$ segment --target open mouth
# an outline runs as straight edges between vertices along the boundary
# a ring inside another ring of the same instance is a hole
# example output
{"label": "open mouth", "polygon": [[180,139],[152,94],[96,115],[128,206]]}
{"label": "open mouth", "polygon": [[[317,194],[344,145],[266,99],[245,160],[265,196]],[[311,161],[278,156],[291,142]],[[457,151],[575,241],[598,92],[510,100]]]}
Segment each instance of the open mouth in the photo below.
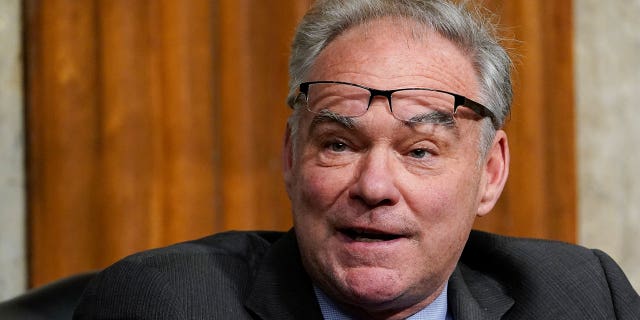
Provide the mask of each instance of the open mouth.
{"label": "open mouth", "polygon": [[397,239],[403,237],[402,235],[382,232],[376,231],[353,228],[340,229],[343,234],[355,241],[362,242],[376,242],[389,241]]}

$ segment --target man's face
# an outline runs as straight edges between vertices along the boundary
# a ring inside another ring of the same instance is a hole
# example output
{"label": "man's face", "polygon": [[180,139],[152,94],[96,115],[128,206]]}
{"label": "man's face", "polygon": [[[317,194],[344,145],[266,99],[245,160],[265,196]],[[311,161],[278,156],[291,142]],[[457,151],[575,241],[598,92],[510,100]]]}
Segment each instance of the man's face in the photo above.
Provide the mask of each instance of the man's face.
{"label": "man's face", "polygon": [[[483,158],[479,151],[480,123],[469,108],[459,107],[453,124],[431,123],[409,125],[394,118],[384,97],[375,97],[365,115],[351,119],[351,125],[306,111],[302,115],[294,141],[287,139],[284,152],[285,179],[293,210],[295,227],[304,265],[316,285],[346,307],[369,315],[406,316],[426,306],[440,293],[456,264],[476,215],[486,214],[496,201],[504,183],[508,154],[504,133],[499,131],[488,157]],[[470,61],[454,44],[434,33],[417,38],[411,36],[409,29],[390,19],[382,19],[349,29],[331,42],[320,54],[308,76],[307,81],[324,80],[344,81],[379,89],[418,87],[440,89],[479,99],[479,83]]]}

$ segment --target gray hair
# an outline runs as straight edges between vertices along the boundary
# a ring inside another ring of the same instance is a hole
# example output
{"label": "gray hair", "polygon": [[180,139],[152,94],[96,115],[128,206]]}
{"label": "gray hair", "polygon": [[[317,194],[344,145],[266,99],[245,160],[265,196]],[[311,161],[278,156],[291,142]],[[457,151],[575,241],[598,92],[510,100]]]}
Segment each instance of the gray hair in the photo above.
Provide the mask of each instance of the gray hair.
{"label": "gray hair", "polygon": [[299,114],[295,99],[297,88],[304,80],[320,52],[335,38],[349,28],[383,17],[395,17],[413,20],[451,41],[469,56],[478,75],[481,88],[479,101],[495,113],[498,125],[493,125],[489,119],[484,120],[480,144],[481,151],[485,154],[492,142],[496,130],[502,127],[510,109],[512,98],[511,69],[513,64],[506,51],[499,43],[494,26],[487,17],[480,14],[480,9],[468,10],[466,3],[454,4],[445,0],[319,0],[310,9],[299,24],[292,43],[292,48],[289,64],[289,95],[286,101],[295,111],[288,121],[293,135],[296,130]]}

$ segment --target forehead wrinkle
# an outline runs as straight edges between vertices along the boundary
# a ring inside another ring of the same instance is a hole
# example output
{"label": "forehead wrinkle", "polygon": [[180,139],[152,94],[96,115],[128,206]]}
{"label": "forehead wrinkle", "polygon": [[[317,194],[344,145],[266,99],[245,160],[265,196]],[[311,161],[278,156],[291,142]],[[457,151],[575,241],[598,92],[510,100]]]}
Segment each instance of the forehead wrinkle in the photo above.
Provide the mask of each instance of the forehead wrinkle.
{"label": "forehead wrinkle", "polygon": [[455,65],[451,68],[452,63],[446,62],[446,57],[442,57],[438,56],[433,59],[428,65],[429,72],[426,76],[437,81],[441,85],[445,85],[442,87],[432,87],[435,89],[449,91],[466,96],[475,96],[477,85],[477,80],[459,76],[462,72],[462,66],[458,65]]}
{"label": "forehead wrinkle", "polygon": [[[351,80],[352,75],[378,78],[379,81],[372,83],[357,83],[379,89],[395,89],[387,86],[386,81],[408,77],[406,83],[403,87],[417,87],[416,77],[422,78],[428,82],[419,86],[450,91],[477,99],[479,85],[475,70],[468,56],[454,44],[431,29],[410,22],[403,25],[385,25],[389,28],[396,28],[397,32],[396,40],[409,51],[428,50],[432,42],[446,41],[450,43],[446,52],[442,52],[431,55],[430,59],[421,59],[405,65],[406,70],[397,74],[378,74],[360,66],[369,64],[384,65],[388,59],[405,59],[405,57],[382,55],[353,55],[352,52],[339,50],[328,56],[324,56],[312,65],[310,74],[315,74],[312,80],[340,80],[347,81]],[[335,46],[342,36],[346,36],[351,32],[360,32],[360,39],[366,42],[373,42],[378,35],[373,33],[368,26],[388,22],[384,20],[374,20],[361,25],[353,26],[331,41],[322,51]],[[450,50],[455,50],[454,56],[464,59],[464,63],[453,63]],[[465,69],[472,70],[474,77],[461,77]],[[323,60],[324,66],[318,66],[319,60]],[[324,70],[332,70],[328,75]],[[415,74],[416,70],[422,70]]]}

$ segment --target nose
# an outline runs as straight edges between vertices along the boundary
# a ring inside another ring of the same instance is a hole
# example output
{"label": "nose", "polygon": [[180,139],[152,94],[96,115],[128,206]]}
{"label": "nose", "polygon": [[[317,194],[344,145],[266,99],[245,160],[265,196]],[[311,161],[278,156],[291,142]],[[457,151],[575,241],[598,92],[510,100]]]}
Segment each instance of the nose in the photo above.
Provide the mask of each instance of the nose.
{"label": "nose", "polygon": [[369,207],[388,206],[396,205],[400,198],[400,192],[397,187],[396,182],[396,176],[394,172],[394,165],[392,155],[382,148],[374,149],[368,152],[367,156],[360,160],[361,162],[358,167],[357,175],[354,184],[350,187],[349,192],[350,198],[360,201]]}

